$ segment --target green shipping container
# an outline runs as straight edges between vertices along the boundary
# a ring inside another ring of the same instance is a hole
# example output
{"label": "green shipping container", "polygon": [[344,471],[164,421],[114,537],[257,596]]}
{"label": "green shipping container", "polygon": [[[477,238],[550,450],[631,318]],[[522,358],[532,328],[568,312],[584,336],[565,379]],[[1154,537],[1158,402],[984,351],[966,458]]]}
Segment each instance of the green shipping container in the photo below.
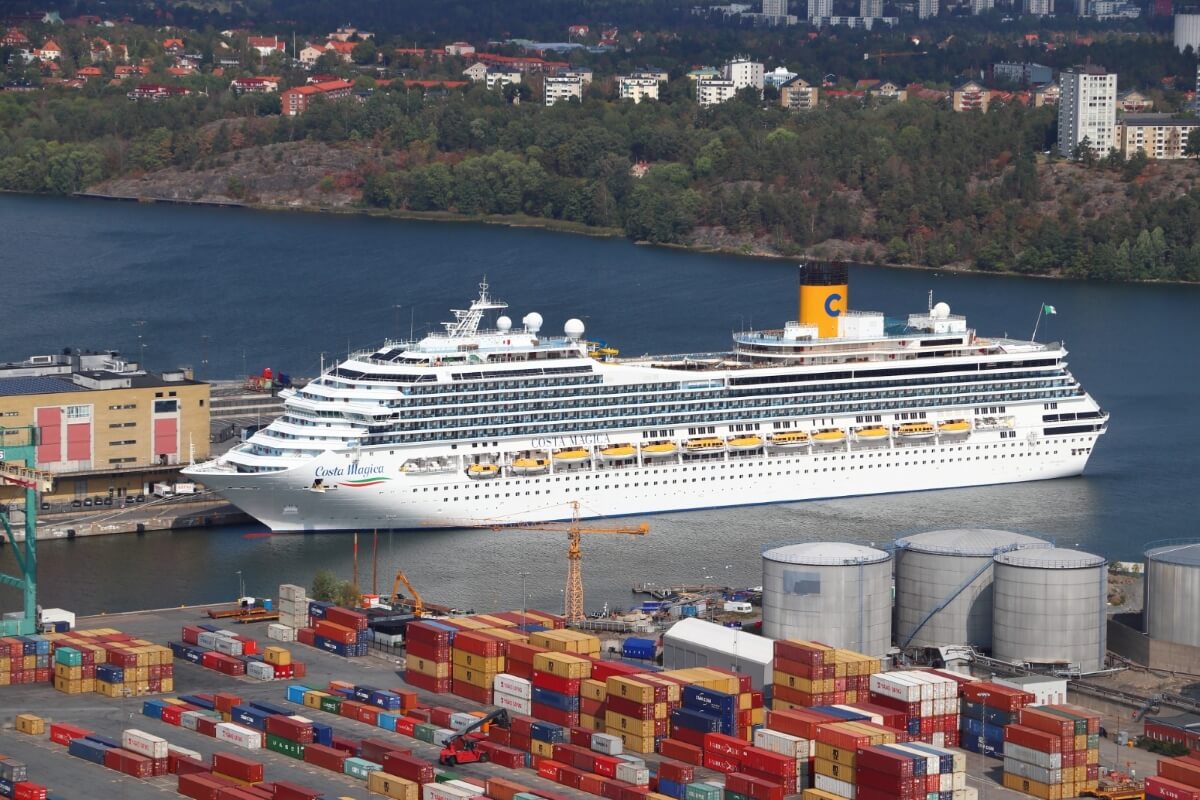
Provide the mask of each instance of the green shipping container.
{"label": "green shipping container", "polygon": [[723,792],[724,800],[752,800],[746,795],[726,789]]}
{"label": "green shipping container", "polygon": [[320,710],[329,713],[336,714],[340,714],[340,708],[342,701],[341,697],[333,696],[328,696],[320,698]]}
{"label": "green shipping container", "polygon": [[1053,708],[1046,706],[1036,706],[1037,710],[1043,712],[1070,720],[1074,722],[1074,734],[1077,735],[1087,734],[1087,718],[1072,713],[1062,709]]}
{"label": "green shipping container", "polygon": [[715,786],[705,783],[692,783],[685,786],[685,800],[722,800],[722,790]]}
{"label": "green shipping container", "polygon": [[303,759],[304,749],[304,745],[273,734],[267,734],[266,741],[268,751],[269,750],[283,754],[296,759]]}
{"label": "green shipping container", "polygon": [[421,723],[414,726],[414,738],[432,744],[434,741],[434,734],[439,728],[431,724]]}
{"label": "green shipping container", "polygon": [[375,763],[359,758],[353,757],[345,760],[344,765],[344,773],[353,777],[363,780],[367,780],[370,772],[381,771],[383,767],[379,764]]}
{"label": "green shipping container", "polygon": [[460,780],[461,776],[451,771],[438,768],[435,768],[435,783],[444,783],[456,780]]}
{"label": "green shipping container", "polygon": [[56,648],[55,653],[55,663],[70,666],[82,666],[82,654],[77,650],[73,648],[64,646]]}

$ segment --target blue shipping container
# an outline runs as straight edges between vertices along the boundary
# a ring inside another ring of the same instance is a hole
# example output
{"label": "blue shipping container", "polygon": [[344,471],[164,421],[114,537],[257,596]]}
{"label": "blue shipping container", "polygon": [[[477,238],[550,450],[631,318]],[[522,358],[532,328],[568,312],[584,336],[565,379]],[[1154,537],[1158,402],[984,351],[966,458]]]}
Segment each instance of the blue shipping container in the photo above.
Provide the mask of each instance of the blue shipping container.
{"label": "blue shipping container", "polygon": [[402,698],[393,692],[377,690],[371,693],[367,702],[374,706],[391,711],[399,711],[402,704]]}
{"label": "blue shipping container", "polygon": [[219,626],[212,624],[206,624],[199,624],[197,627],[204,631],[212,633],[216,633],[220,630]]}
{"label": "blue shipping container", "polygon": [[555,743],[566,743],[567,740],[564,729],[560,726],[552,723],[539,721],[532,724],[530,734],[531,738],[546,742]]}
{"label": "blue shipping container", "polygon": [[325,610],[335,604],[324,601],[314,601],[309,601],[308,608],[308,615],[314,620],[321,620],[325,618]]}
{"label": "blue shipping container", "polygon": [[234,705],[231,710],[231,721],[256,729],[261,731],[265,729],[265,720],[271,713],[245,705]]}
{"label": "blue shipping container", "polygon": [[148,700],[143,702],[142,712],[144,716],[156,719],[161,720],[163,710],[166,704],[160,700]]}
{"label": "blue shipping container", "polygon": [[93,734],[85,737],[88,741],[102,745],[109,748],[121,748],[121,742],[105,736]]}
{"label": "blue shipping container", "polygon": [[96,666],[95,675],[96,679],[106,683],[117,684],[124,682],[124,669],[113,665],[105,664]]}
{"label": "blue shipping container", "polygon": [[811,709],[814,712],[824,713],[848,721],[861,721],[870,719],[869,715],[863,713],[835,707],[833,706],[816,706]]}
{"label": "blue shipping container", "polygon": [[658,781],[658,792],[665,795],[682,800],[686,794],[686,785],[678,782],[660,778]]}
{"label": "blue shipping container", "polygon": [[314,645],[319,649],[345,657],[350,655],[349,646],[319,635],[315,637]]}
{"label": "blue shipping container", "polygon": [[723,715],[732,715],[738,710],[738,698],[734,695],[720,692],[693,685],[683,686],[682,697],[683,707]]}
{"label": "blue shipping container", "polygon": [[542,704],[564,712],[575,712],[579,710],[579,697],[560,693],[534,686],[532,690],[532,702]]}
{"label": "blue shipping container", "polygon": [[356,685],[354,688],[354,699],[359,702],[368,703],[370,699],[371,694],[378,691],[375,687],[360,685]]}
{"label": "blue shipping container", "polygon": [[302,705],[304,702],[304,695],[312,689],[302,685],[294,684],[288,686],[286,690],[286,698],[289,702]]}
{"label": "blue shipping container", "polygon": [[314,742],[326,746],[332,746],[333,729],[330,725],[314,722],[313,729]]}
{"label": "blue shipping container", "polygon": [[269,715],[282,715],[286,716],[291,714],[292,710],[287,707],[280,705],[264,701],[252,701],[248,704],[252,708],[264,712]]}
{"label": "blue shipping container", "polygon": [[179,697],[180,700],[194,706],[208,710],[215,710],[215,703],[210,699],[204,698],[194,695],[183,695]]}
{"label": "blue shipping container", "polygon": [[103,766],[105,753],[109,748],[98,743],[81,738],[77,738],[71,740],[68,746],[68,753],[72,755]]}
{"label": "blue shipping container", "polygon": [[382,729],[394,732],[396,728],[397,715],[386,712],[380,712],[377,716],[377,726]]}
{"label": "blue shipping container", "polygon": [[694,731],[707,732],[721,732],[722,726],[722,721],[720,717],[690,709],[681,708],[671,711],[670,717],[672,725]]}
{"label": "blue shipping container", "polygon": [[651,660],[655,658],[657,649],[655,641],[650,639],[630,638],[624,641],[622,648],[622,654],[624,658],[642,659]]}

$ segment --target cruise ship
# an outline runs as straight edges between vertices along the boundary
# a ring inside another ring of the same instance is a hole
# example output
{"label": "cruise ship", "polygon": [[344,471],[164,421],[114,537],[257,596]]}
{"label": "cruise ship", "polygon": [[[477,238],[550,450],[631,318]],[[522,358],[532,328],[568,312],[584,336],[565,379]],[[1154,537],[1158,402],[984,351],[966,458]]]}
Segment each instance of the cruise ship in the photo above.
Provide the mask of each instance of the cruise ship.
{"label": "cruise ship", "polygon": [[580,320],[566,320],[562,335],[543,334],[543,318],[533,311],[516,327],[482,282],[478,298],[435,334],[351,355],[302,387],[283,390],[284,415],[221,457],[183,471],[276,531],[403,529],[517,524],[569,518],[576,503],[581,516],[614,516],[1019,482],[1080,475],[1109,418],[1069,372],[1063,344],[980,337],[942,301],[902,320],[849,309],[847,266],[820,262],[801,267],[798,319],[778,329],[736,333],[729,351],[627,358],[587,340]]}

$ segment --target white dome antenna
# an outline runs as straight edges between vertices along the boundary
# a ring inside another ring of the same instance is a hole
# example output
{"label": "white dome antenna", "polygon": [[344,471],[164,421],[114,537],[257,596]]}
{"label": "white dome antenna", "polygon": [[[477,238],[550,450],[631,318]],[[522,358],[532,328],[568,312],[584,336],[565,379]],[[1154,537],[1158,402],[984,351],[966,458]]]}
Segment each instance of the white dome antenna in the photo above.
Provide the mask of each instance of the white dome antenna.
{"label": "white dome antenna", "polygon": [[939,319],[948,319],[951,311],[950,306],[944,302],[939,302],[932,308],[932,317]]}
{"label": "white dome antenna", "polygon": [[570,339],[575,340],[581,338],[585,332],[585,326],[583,322],[575,317],[567,321],[564,325],[564,334]]}
{"label": "white dome antenna", "polygon": [[496,324],[498,331],[505,333],[509,332],[512,326],[512,320],[507,316],[501,316],[496,320]]}
{"label": "white dome antenna", "polygon": [[522,321],[527,331],[534,334],[538,333],[543,323],[543,317],[537,312],[531,312],[524,317]]}

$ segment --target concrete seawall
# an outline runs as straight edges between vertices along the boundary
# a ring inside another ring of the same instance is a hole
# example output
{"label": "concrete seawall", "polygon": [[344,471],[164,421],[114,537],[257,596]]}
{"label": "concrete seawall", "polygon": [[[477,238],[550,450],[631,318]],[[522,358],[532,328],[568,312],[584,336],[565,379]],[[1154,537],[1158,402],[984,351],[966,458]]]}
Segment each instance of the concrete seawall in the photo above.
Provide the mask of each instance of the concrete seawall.
{"label": "concrete seawall", "polygon": [[[187,528],[206,527],[251,523],[254,519],[224,500],[212,500],[157,507],[140,508],[135,511],[98,515],[94,513],[60,514],[45,517],[40,520],[37,533],[38,541],[116,534],[124,534]],[[24,538],[21,527],[14,524],[14,533],[19,542]]]}

